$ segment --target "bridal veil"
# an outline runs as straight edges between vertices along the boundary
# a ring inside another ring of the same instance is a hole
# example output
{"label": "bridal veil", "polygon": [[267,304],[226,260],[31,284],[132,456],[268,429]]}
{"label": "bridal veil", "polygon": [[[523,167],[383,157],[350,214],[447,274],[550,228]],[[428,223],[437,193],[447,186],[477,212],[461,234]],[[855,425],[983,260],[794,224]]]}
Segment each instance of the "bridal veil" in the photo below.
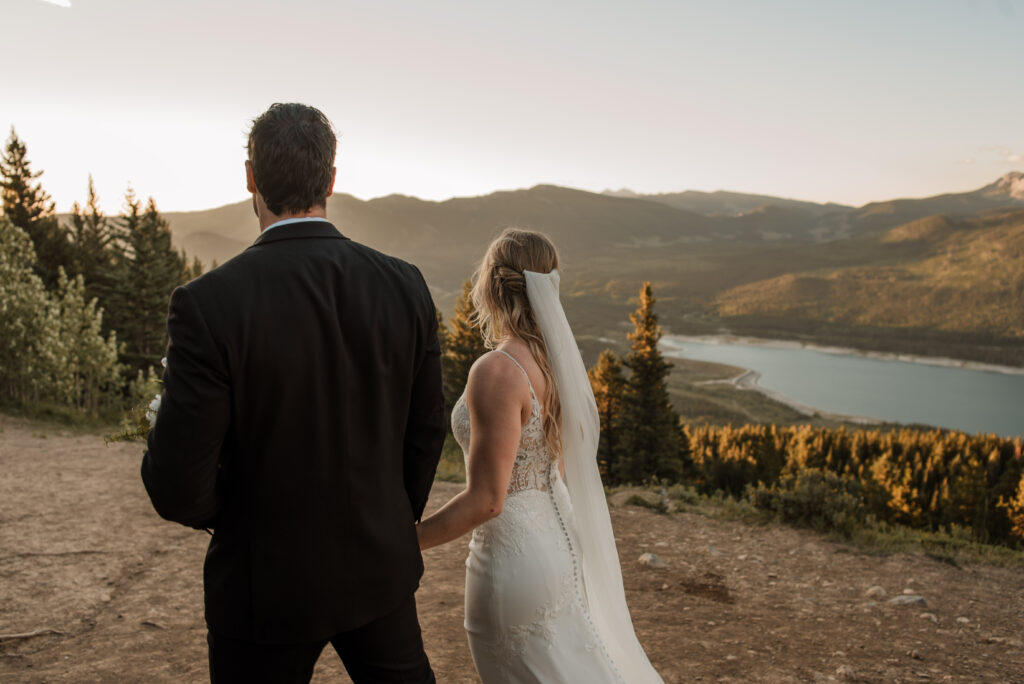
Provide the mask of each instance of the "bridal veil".
{"label": "bridal veil", "polygon": [[616,667],[629,684],[662,683],[636,637],[625,598],[622,576],[604,489],[600,476],[597,460],[600,420],[587,372],[559,298],[559,272],[554,270],[549,273],[524,272],[528,300],[545,343],[549,362],[558,390],[561,403],[561,439],[567,486],[577,523],[578,553],[589,612],[595,627]]}

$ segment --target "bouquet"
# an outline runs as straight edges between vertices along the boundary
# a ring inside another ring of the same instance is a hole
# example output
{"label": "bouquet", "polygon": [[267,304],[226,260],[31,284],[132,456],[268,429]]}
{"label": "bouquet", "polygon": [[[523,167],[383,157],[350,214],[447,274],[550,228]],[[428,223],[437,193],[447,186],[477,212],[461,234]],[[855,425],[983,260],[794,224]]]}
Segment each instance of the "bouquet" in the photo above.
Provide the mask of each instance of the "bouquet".
{"label": "bouquet", "polygon": [[[162,398],[161,393],[156,393],[153,398],[129,410],[122,421],[123,429],[119,432],[108,436],[106,442],[138,441],[145,441],[151,429],[155,425]],[[148,383],[143,380],[140,371],[139,386],[151,386],[152,383]],[[160,362],[165,369],[168,361],[165,356]],[[156,379],[155,383],[159,385],[160,381]]]}

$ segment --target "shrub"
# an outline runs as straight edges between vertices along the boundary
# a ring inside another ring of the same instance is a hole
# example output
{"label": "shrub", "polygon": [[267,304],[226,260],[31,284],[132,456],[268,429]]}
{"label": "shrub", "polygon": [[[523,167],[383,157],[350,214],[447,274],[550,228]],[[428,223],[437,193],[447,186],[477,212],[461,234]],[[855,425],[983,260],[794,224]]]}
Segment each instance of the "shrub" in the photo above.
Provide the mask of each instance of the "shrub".
{"label": "shrub", "polygon": [[855,529],[867,519],[867,512],[864,505],[865,486],[853,477],[813,468],[801,468],[783,474],[777,482],[767,486],[762,483],[748,488],[747,495],[751,503],[757,508],[771,512],[780,520],[793,524],[810,527],[817,530],[836,532],[848,537],[852,535]]}
{"label": "shrub", "polygon": [[668,508],[664,500],[660,498],[656,501],[651,501],[644,497],[638,494],[632,494],[625,502],[626,505],[638,506],[652,510],[660,514],[664,514],[668,512]]}

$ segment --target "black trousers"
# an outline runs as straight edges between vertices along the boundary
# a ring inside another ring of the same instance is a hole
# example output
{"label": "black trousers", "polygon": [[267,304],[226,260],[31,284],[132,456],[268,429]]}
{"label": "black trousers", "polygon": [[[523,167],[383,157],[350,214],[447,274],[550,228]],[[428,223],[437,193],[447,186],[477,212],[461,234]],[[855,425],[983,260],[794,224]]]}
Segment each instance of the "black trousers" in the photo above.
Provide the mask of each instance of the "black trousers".
{"label": "black trousers", "polygon": [[312,676],[316,662],[327,643],[331,643],[355,684],[389,684],[393,683],[432,684],[436,681],[423,647],[414,598],[411,594],[409,599],[391,614],[355,629],[318,642],[294,645],[258,644],[208,632],[209,658],[212,684],[260,683],[279,684],[308,683]]}

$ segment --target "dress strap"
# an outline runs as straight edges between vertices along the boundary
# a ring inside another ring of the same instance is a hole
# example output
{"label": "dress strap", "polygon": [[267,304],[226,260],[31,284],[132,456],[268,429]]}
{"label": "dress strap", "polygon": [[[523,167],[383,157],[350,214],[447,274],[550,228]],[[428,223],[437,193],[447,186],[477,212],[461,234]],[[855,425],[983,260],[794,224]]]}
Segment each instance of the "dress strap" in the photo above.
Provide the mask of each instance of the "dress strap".
{"label": "dress strap", "polygon": [[500,349],[495,349],[494,351],[498,352],[508,357],[520,370],[527,380],[532,400],[538,401],[528,374],[520,363],[510,354]]}

